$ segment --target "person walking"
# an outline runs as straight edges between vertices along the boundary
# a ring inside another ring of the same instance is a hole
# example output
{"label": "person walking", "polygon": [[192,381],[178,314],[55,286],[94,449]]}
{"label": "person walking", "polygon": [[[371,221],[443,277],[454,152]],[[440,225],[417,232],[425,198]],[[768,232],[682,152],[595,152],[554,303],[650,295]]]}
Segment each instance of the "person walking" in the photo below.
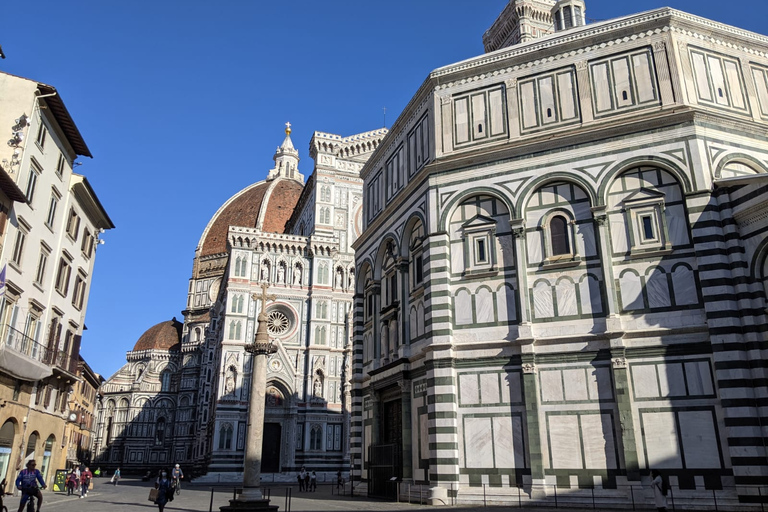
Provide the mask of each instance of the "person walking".
{"label": "person walking", "polygon": [[173,491],[171,484],[171,480],[169,479],[167,471],[163,468],[155,483],[155,487],[158,491],[155,501],[159,508],[159,512],[163,512],[164,508],[168,501],[168,497]]}
{"label": "person walking", "polygon": [[308,471],[304,471],[304,482],[305,490],[306,492],[310,491],[310,474]]}
{"label": "person walking", "polygon": [[118,467],[113,474],[113,475],[111,480],[114,485],[117,486],[121,476],[120,468]]}
{"label": "person walking", "polygon": [[310,478],[310,486],[312,491],[315,492],[317,487],[317,479],[316,472],[312,471]]}
{"label": "person walking", "polygon": [[[40,471],[36,469],[36,460],[29,460],[25,469],[20,472],[15,482],[16,489],[21,490],[22,494],[19,507],[18,512],[22,512],[25,505],[32,495],[37,498],[37,512],[40,512],[43,499],[40,489],[45,489],[46,486]],[[38,482],[40,485],[38,488]]]}
{"label": "person walking", "polygon": [[338,470],[337,473],[337,490],[341,488],[343,485],[344,484],[341,470]]}
{"label": "person walking", "polygon": [[80,488],[81,470],[79,466],[80,465],[76,466],[75,465],[76,483],[76,492],[80,493]]}
{"label": "person walking", "polygon": [[67,477],[66,485],[67,489],[67,495],[69,496],[74,494],[76,489],[78,485],[78,478],[76,473],[73,468],[69,473]]}
{"label": "person walking", "polygon": [[655,505],[658,512],[667,512],[667,501],[666,497],[668,492],[667,486],[659,471],[654,469],[651,473],[652,480],[651,484],[654,496]]}
{"label": "person walking", "polygon": [[299,491],[303,491],[304,489],[304,478],[301,472],[300,472],[298,473],[297,474],[297,478],[299,485]]}
{"label": "person walking", "polygon": [[91,472],[87,466],[84,471],[81,471],[80,478],[80,483],[81,499],[87,496],[88,490],[93,476]]}

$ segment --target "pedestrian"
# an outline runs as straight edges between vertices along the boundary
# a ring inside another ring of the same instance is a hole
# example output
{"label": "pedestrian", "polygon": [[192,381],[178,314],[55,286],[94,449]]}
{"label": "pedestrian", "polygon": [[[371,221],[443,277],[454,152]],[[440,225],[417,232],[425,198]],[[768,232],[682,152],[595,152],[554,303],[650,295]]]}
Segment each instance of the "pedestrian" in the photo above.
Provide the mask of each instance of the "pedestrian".
{"label": "pedestrian", "polygon": [[310,491],[310,473],[307,471],[305,471],[304,474],[304,479],[305,491]]}
{"label": "pedestrian", "polygon": [[76,482],[76,492],[80,493],[80,488],[81,470],[79,465],[75,466]]}
{"label": "pedestrian", "polygon": [[67,494],[68,496],[74,494],[77,487],[78,479],[77,474],[73,468],[69,473],[66,480]]}
{"label": "pedestrian", "polygon": [[313,492],[316,491],[317,485],[317,479],[315,471],[312,471],[310,479],[311,489]]}
{"label": "pedestrian", "polygon": [[304,489],[304,479],[301,472],[300,472],[298,473],[297,474],[297,478],[299,485],[299,491],[303,491]]}
{"label": "pedestrian", "polygon": [[115,471],[111,479],[111,481],[116,487],[121,477],[121,475],[120,468],[118,467]]}
{"label": "pedestrian", "polygon": [[343,481],[342,472],[343,471],[339,470],[337,472],[337,490],[340,489],[343,485]]}
{"label": "pedestrian", "polygon": [[81,471],[80,478],[80,489],[81,493],[80,497],[81,499],[87,496],[91,480],[94,477],[87,466],[84,471]]}
{"label": "pedestrian", "polygon": [[158,491],[155,501],[159,508],[159,512],[163,512],[165,506],[168,501],[169,496],[173,491],[167,471],[163,468],[155,483],[155,487]]}
{"label": "pedestrian", "polygon": [[665,480],[662,477],[658,470],[653,469],[651,473],[652,480],[651,484],[654,496],[655,505],[658,512],[666,512],[667,502],[666,498],[668,491],[668,487]]}

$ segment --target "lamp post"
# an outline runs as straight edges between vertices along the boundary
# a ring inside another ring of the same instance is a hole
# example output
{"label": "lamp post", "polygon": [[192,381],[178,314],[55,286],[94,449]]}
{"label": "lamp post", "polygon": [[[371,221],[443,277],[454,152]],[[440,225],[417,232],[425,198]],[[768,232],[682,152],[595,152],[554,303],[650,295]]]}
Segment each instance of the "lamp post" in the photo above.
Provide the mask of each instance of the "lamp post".
{"label": "lamp post", "polygon": [[266,309],[267,301],[275,300],[276,296],[267,294],[268,284],[262,283],[262,293],[253,295],[254,300],[261,300],[261,309],[258,316],[258,325],[253,344],[246,345],[246,351],[252,354],[251,362],[252,370],[246,444],[243,481],[243,491],[236,499],[230,500],[230,506],[219,507],[222,512],[239,511],[276,511],[279,507],[270,504],[261,491],[260,482],[265,406],[266,382],[266,365],[268,356],[276,351],[276,347],[271,343],[267,329],[267,320]]}

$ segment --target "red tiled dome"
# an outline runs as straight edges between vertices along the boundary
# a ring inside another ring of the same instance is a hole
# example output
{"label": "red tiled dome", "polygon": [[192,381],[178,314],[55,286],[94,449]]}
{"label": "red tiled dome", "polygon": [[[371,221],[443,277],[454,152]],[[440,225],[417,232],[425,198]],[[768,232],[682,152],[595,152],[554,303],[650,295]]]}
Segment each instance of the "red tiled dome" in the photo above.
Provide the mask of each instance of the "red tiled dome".
{"label": "red tiled dome", "polygon": [[290,218],[304,188],[302,184],[294,180],[288,179],[279,179],[271,181],[259,182],[239,192],[220,208],[209,223],[200,245],[200,256],[204,256],[227,252],[227,234],[230,226],[243,227],[259,227],[259,217],[265,197],[268,201],[261,223],[262,231],[272,233],[284,233],[286,224]]}
{"label": "red tiled dome", "polygon": [[133,349],[134,351],[138,351],[154,349],[161,350],[179,350],[180,348],[183,324],[174,317],[172,320],[162,322],[148,329],[138,340]]}

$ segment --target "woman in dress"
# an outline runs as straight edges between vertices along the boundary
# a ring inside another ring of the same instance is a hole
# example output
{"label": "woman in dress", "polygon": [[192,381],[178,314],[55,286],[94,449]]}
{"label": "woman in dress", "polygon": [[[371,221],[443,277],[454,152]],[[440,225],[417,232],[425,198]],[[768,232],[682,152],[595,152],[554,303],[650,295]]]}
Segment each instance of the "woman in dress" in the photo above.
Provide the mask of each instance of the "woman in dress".
{"label": "woman in dress", "polygon": [[159,512],[163,512],[165,506],[168,501],[168,496],[172,491],[171,482],[168,476],[168,472],[164,469],[162,469],[155,483],[155,488],[158,492],[155,502],[159,508]]}

